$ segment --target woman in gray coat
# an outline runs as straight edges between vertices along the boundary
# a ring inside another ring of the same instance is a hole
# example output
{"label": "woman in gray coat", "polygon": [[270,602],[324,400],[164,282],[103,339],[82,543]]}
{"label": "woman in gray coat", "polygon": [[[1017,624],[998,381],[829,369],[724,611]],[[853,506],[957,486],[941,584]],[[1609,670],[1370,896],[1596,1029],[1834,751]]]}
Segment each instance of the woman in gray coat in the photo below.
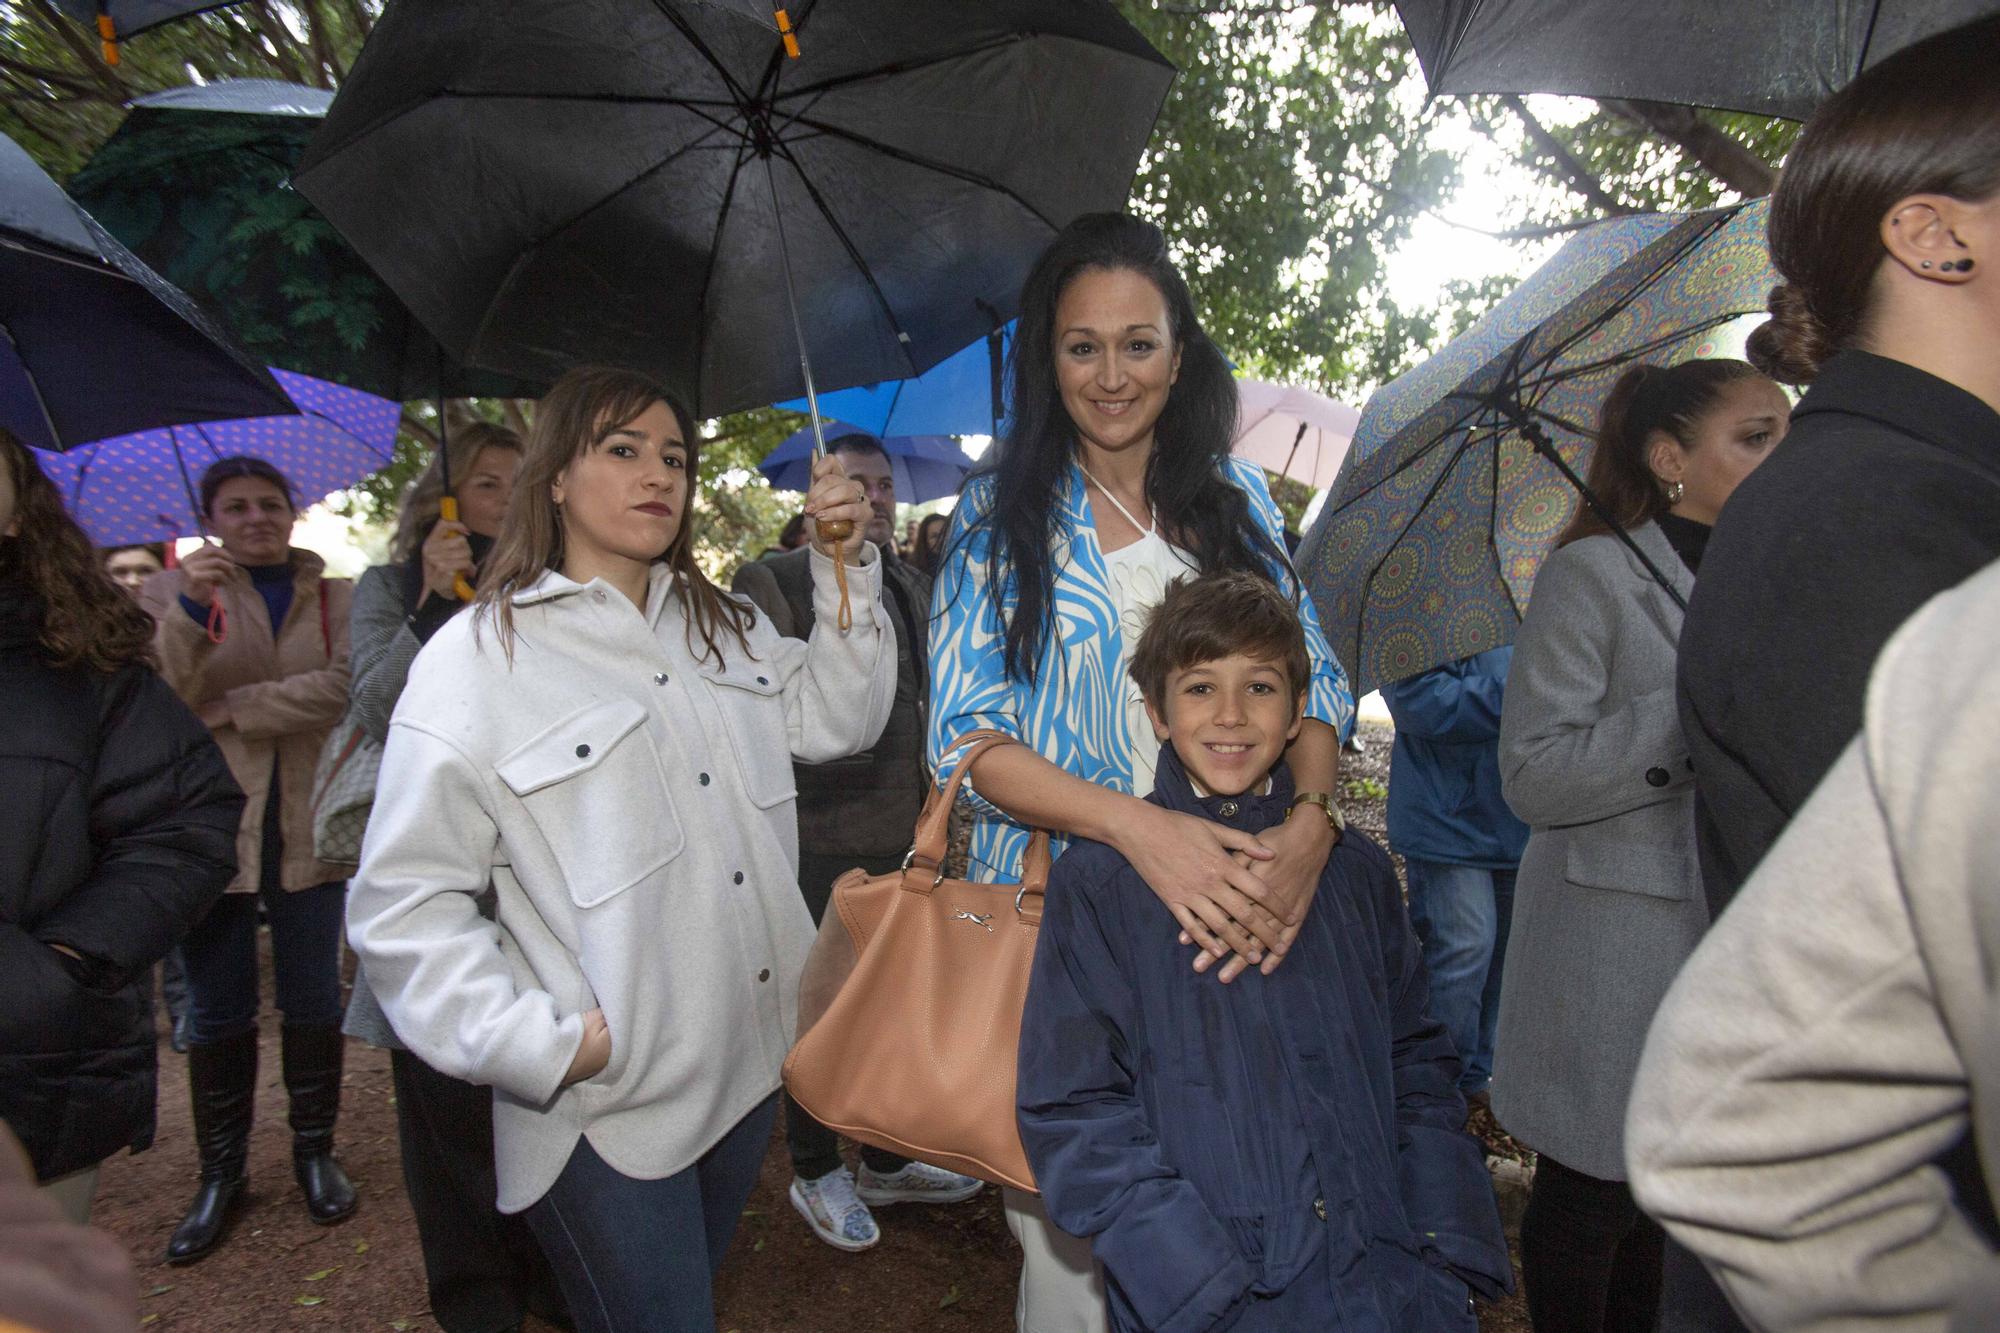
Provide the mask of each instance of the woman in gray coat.
{"label": "woman in gray coat", "polygon": [[[1692,837],[1692,775],[1677,719],[1674,668],[1682,608],[1621,541],[1585,508],[1539,572],[1529,612],[1517,637],[1499,738],[1503,794],[1532,831],[1519,871],[1494,1062],[1493,1106],[1500,1123],[1539,1154],[1536,1179],[1522,1228],[1522,1262],[1531,1317],[1539,1333],[1652,1328],[1658,1303],[1662,1233],[1637,1210],[1624,1180],[1622,1128],[1634,1071],[1654,1009],[1708,924]],[[1624,373],[1606,401],[1588,478],[1592,491],[1685,600],[1708,532],[1725,499],[1784,433],[1790,405],[1777,386],[1741,361],[1695,361],[1668,368],[1638,365]]]}

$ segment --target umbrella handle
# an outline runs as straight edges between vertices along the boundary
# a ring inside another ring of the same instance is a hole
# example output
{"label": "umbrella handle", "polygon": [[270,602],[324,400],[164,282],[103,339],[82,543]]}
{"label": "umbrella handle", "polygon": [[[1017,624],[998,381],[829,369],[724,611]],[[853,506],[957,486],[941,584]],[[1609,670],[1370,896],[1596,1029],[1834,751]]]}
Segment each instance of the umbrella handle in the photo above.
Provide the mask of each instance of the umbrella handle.
{"label": "umbrella handle", "polygon": [[117,67],[121,62],[118,40],[114,21],[109,13],[100,8],[97,18],[97,23],[102,58],[108,66]]}
{"label": "umbrella handle", "polygon": [[797,59],[802,54],[787,9],[781,5],[775,5],[774,10],[774,18],[788,58]]}
{"label": "umbrella handle", "polygon": [[818,524],[819,530],[833,545],[833,556],[836,583],[840,599],[837,620],[838,628],[844,633],[852,629],[852,614],[847,581],[845,553],[840,546],[853,532],[853,520],[837,520]]}
{"label": "umbrella handle", "polygon": [[[455,496],[447,493],[440,498],[440,520],[457,523],[459,521],[458,504]],[[454,578],[453,592],[459,600],[467,602],[473,601],[475,590],[462,574],[456,574]]]}

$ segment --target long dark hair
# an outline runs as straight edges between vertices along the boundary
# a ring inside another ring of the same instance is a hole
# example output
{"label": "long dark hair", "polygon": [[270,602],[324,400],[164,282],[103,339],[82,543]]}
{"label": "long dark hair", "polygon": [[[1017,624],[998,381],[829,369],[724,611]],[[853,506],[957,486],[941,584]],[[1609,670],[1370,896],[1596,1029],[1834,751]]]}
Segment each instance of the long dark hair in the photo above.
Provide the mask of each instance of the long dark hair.
{"label": "long dark hair", "polygon": [[513,638],[512,596],[564,562],[564,532],[552,490],[557,475],[572,461],[587,452],[610,431],[631,422],[656,402],[664,403],[674,415],[687,450],[687,499],[682,521],[670,545],[654,562],[668,565],[678,580],[687,609],[690,649],[698,633],[703,654],[722,664],[718,638],[727,631],[748,654],[747,632],[755,613],[722,593],[705,575],[694,559],[695,517],[700,461],[699,437],[690,413],[680,401],[653,380],[630,370],[581,366],[564,374],[539,402],[525,443],[505,522],[482,575],[477,596],[478,616],[496,616],[502,643],[511,657]]}
{"label": "long dark hair", "polygon": [[[1596,440],[1585,484],[1626,532],[1655,519],[1671,507],[1647,459],[1647,444],[1656,432],[1665,432],[1686,448],[1691,448],[1700,418],[1715,406],[1725,387],[1738,381],[1761,377],[1757,368],[1744,361],[1720,358],[1688,361],[1667,367],[1643,363],[1630,366],[1617,380],[1602,406]],[[1557,541],[1559,547],[1588,536],[1610,532],[1610,527],[1587,505],[1579,505],[1576,515]]]}
{"label": "long dark hair", "polygon": [[1901,198],[1927,193],[1980,202],[2000,191],[2000,81],[1993,58],[2000,49],[2000,15],[1935,36],[1897,53],[1862,74],[1823,105],[1808,122],[1786,163],[1771,203],[1767,238],[1774,266],[1785,280],[1770,293],[1771,320],[1750,336],[1749,355],[1759,368],[1783,383],[1809,384],[1827,358],[1859,341],[1867,331],[1874,277],[1887,253],[1880,234],[1884,216]]}
{"label": "long dark hair", "polygon": [[150,663],[154,626],[150,617],[104,573],[100,557],[86,535],[65,510],[59,492],[41,470],[27,446],[0,427],[0,452],[15,490],[16,536],[0,540],[0,577],[24,587],[39,602],[42,619],[37,643],[52,668],[82,667],[108,674],[134,663]]}
{"label": "long dark hair", "polygon": [[[1030,683],[1053,620],[1051,546],[1068,469],[1077,448],[1077,430],[1062,403],[1055,367],[1056,307],[1069,284],[1087,270],[1131,271],[1157,287],[1168,307],[1170,348],[1180,355],[1179,373],[1155,429],[1155,441],[1145,472],[1145,492],[1164,534],[1197,557],[1203,574],[1232,570],[1269,576],[1263,553],[1280,554],[1250,520],[1248,499],[1222,472],[1237,427],[1238,399],[1227,360],[1201,329],[1187,285],[1168,253],[1165,237],[1156,226],[1124,214],[1104,213],[1081,216],[1061,231],[1040,257],[1023,287],[1020,318],[1008,365],[1014,415],[996,450],[992,507],[978,522],[992,525],[986,573],[1005,624],[1004,668],[1008,677]],[[1011,612],[1001,591],[1011,586],[1014,598]]]}

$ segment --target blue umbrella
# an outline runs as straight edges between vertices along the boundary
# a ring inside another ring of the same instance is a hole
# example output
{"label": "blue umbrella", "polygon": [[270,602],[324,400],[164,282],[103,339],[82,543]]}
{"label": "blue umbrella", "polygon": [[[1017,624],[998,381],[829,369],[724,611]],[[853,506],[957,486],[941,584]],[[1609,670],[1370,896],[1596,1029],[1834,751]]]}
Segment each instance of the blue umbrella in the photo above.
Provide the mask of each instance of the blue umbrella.
{"label": "blue umbrella", "polygon": [[1714,333],[1730,319],[1762,308],[1773,281],[1764,237],[1765,200],[1692,214],[1616,218],[1580,232],[1465,335],[1370,398],[1328,501],[1298,555],[1298,565],[1337,655],[1360,691],[1511,642],[1540,564],[1580,503],[1596,504],[1583,486],[1597,413],[1612,383],[1633,360],[1663,364],[1715,354]]}
{"label": "blue umbrella", "polygon": [[[956,494],[974,464],[949,437],[937,435],[906,435],[878,437],[890,460],[898,502],[915,504]],[[810,427],[794,433],[759,463],[759,469],[775,489],[803,492],[809,489],[814,438]],[[825,437],[829,447],[845,436],[874,433],[828,422]]]}
{"label": "blue umbrella", "polygon": [[[1010,323],[953,354],[923,374],[909,379],[887,381],[819,395],[819,406],[825,415],[879,436],[998,434],[1005,417],[1003,368],[1006,351],[1013,339],[1014,323]],[[777,404],[782,409],[805,412],[809,407],[803,398]]]}
{"label": "blue umbrella", "polygon": [[36,450],[39,464],[61,493],[66,506],[96,545],[111,546],[170,540],[204,531],[195,493],[201,473],[218,458],[245,455],[268,461],[287,477],[302,505],[354,484],[390,462],[401,409],[397,402],[297,373],[273,369],[273,374],[303,411],[301,415],[231,419],[150,429],[93,442],[60,453]]}

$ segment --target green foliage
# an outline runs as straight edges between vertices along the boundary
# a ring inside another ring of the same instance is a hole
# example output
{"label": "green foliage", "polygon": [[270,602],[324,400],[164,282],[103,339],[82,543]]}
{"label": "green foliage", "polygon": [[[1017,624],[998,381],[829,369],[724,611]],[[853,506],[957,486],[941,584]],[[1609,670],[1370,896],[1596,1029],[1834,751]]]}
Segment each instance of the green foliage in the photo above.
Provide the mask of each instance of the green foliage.
{"label": "green foliage", "polygon": [[1375,381],[1417,349],[1407,341],[1411,327],[1384,313],[1382,258],[1423,209],[1442,202],[1457,177],[1452,156],[1427,144],[1429,116],[1405,80],[1415,67],[1400,26],[1388,15],[1358,15],[1332,5],[1316,12],[1248,2],[1195,6],[1156,0],[1121,0],[1120,9],[1180,69],[1133,189],[1134,208],[1160,222],[1176,246],[1210,335],[1249,373],[1337,390]]}

